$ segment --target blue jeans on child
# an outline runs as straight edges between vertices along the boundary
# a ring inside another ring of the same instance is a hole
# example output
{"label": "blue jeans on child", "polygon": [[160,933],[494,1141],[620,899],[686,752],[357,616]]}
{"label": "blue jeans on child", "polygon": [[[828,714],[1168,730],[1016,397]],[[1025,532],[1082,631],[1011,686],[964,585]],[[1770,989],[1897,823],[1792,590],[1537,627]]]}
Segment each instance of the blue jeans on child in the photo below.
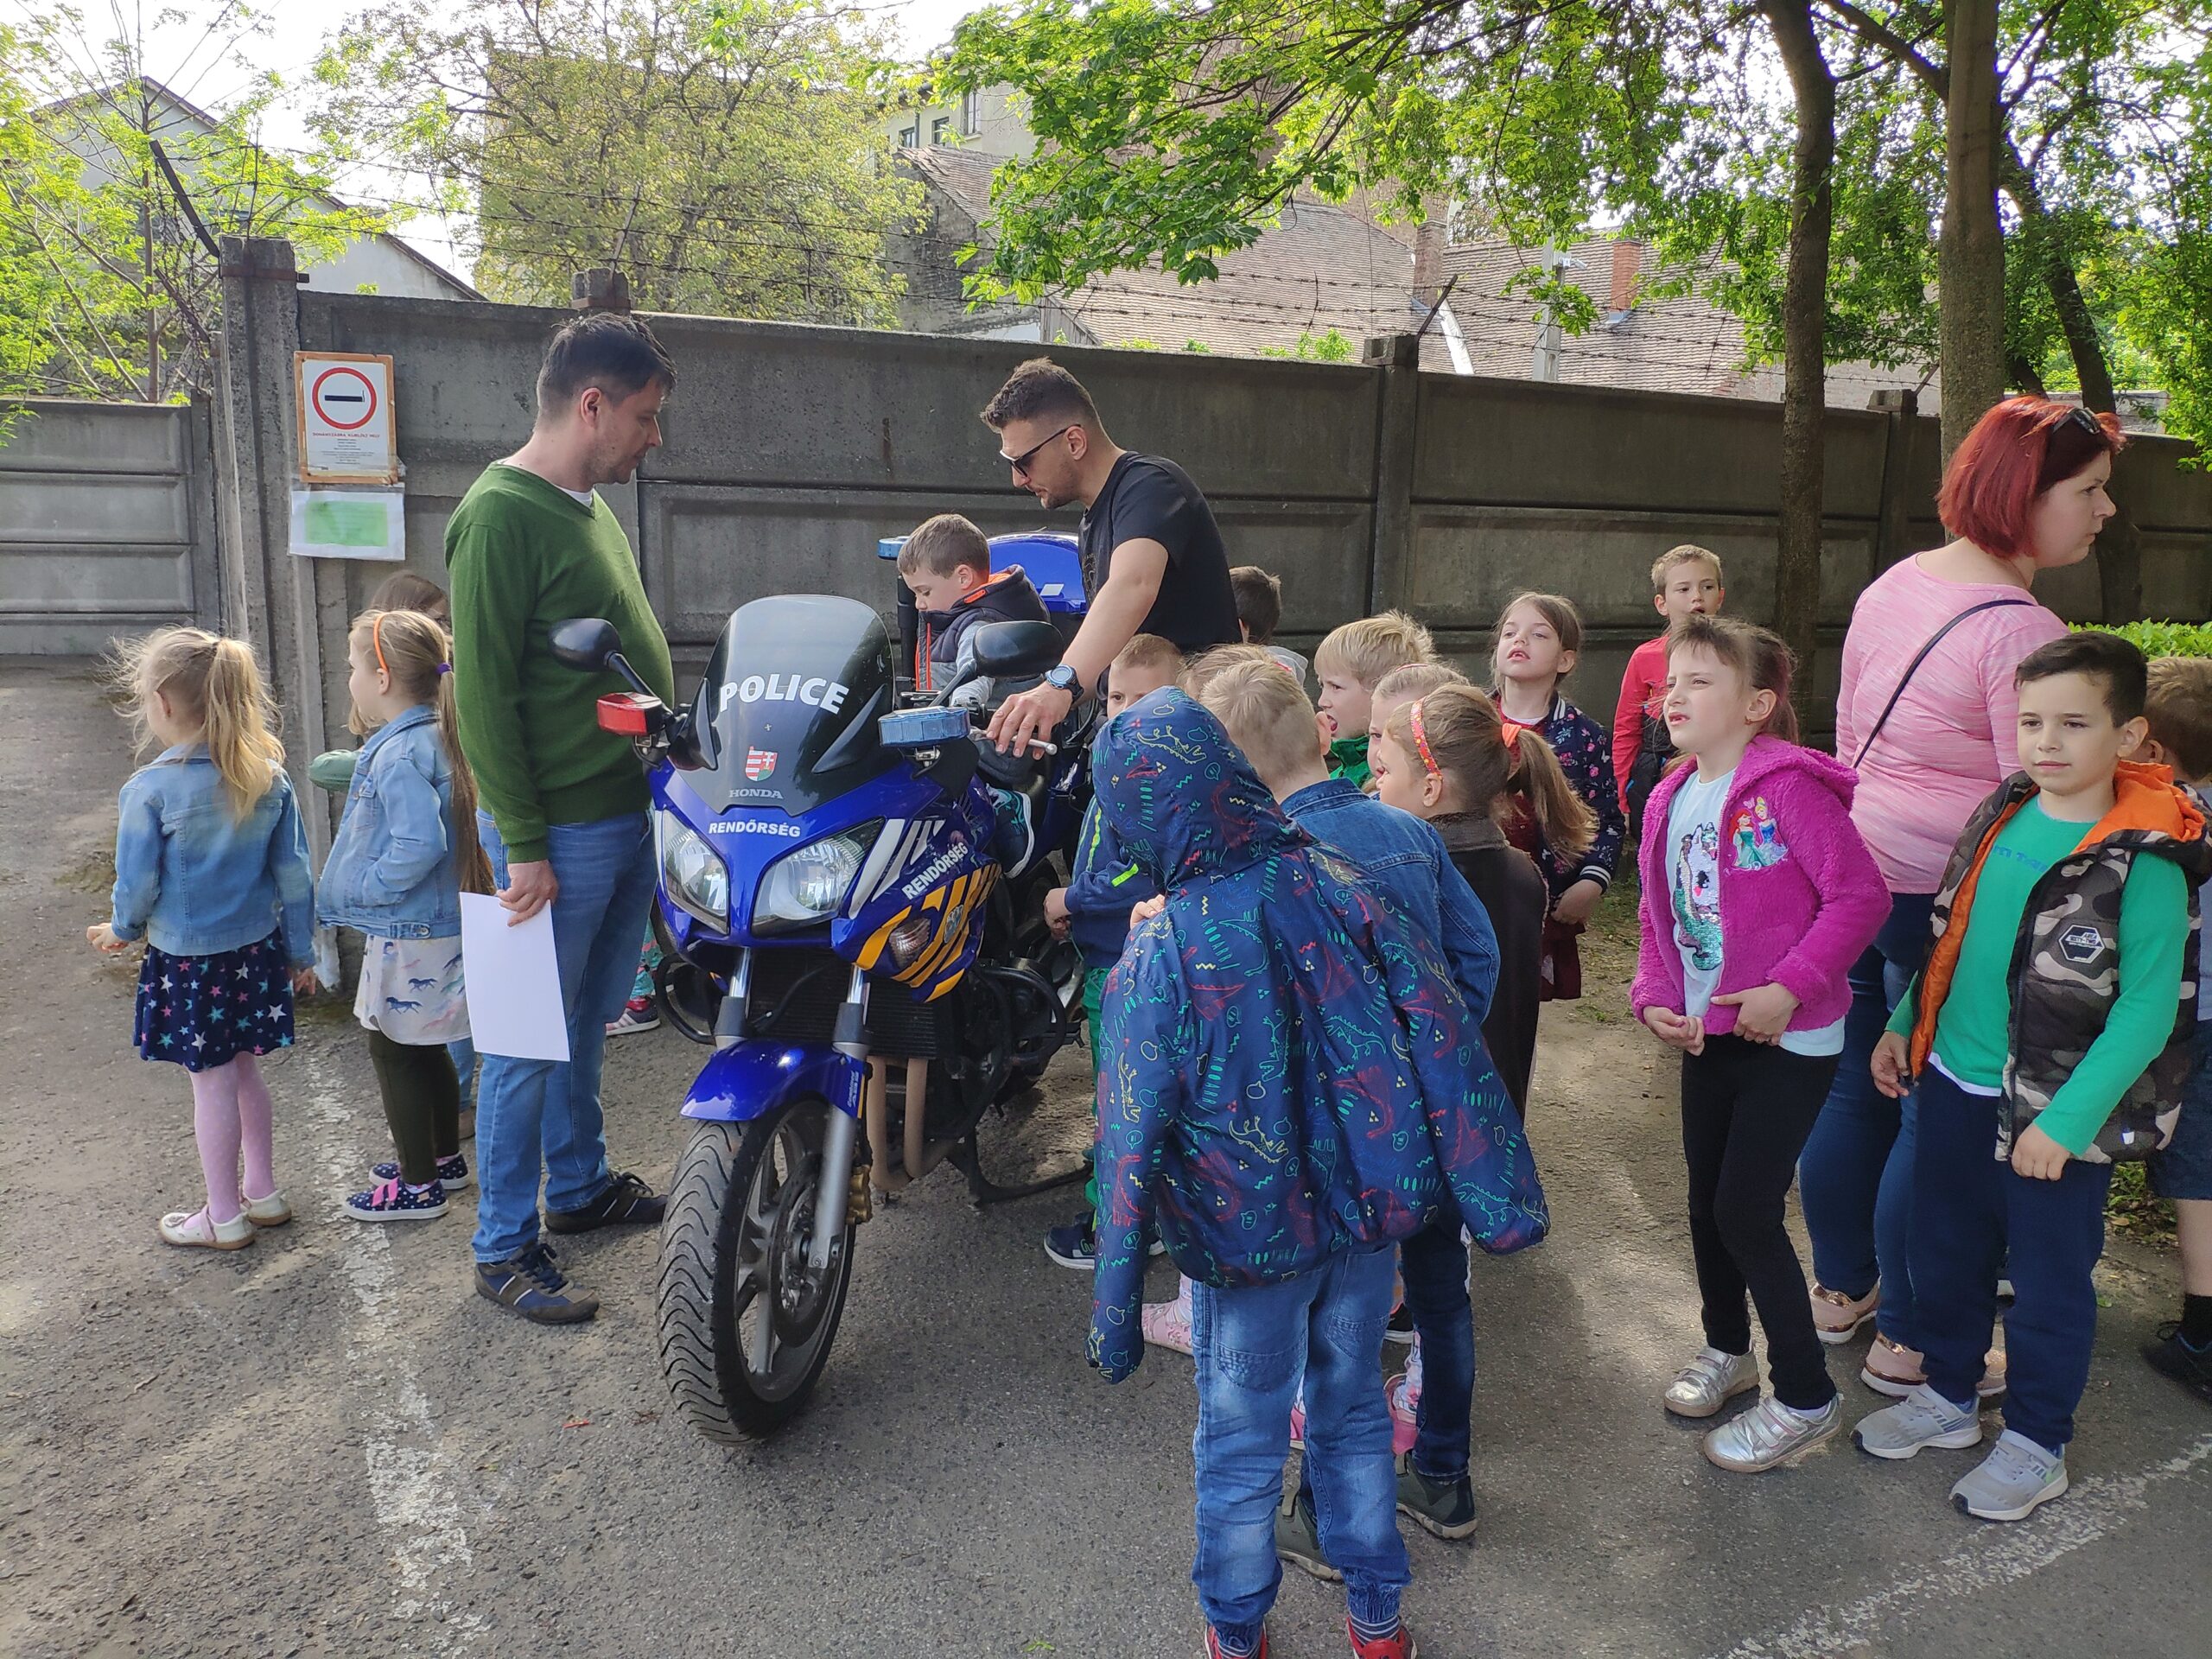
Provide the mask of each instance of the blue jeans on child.
{"label": "blue jeans on child", "polygon": [[1877,1328],[1904,1347],[1919,1347],[1913,1327],[1914,1296],[1908,1262],[1915,1125],[1915,1100],[1891,1100],[1874,1088],[1868,1065],[1888,1019],[1923,962],[1928,946],[1933,894],[1893,894],[1890,916],[1874,942],[1847,973],[1853,995],[1836,1077],[1799,1161],[1800,1193],[1816,1280],[1823,1286],[1855,1298],[1882,1284]]}
{"label": "blue jeans on child", "polygon": [[[612,1179],[605,1149],[600,1084],[606,1024],[616,1017],[628,997],[655,881],[652,840],[644,813],[549,828],[549,857],[559,886],[552,923],[571,1057],[568,1064],[484,1055],[477,1098],[479,1222],[472,1249],[479,1262],[504,1262],[537,1240],[539,1177],[545,1173],[545,1205],[553,1210],[582,1209],[605,1190]],[[489,815],[479,814],[479,832],[499,887],[506,883],[506,852]]]}
{"label": "blue jeans on child", "polygon": [[1319,1541],[1328,1560],[1344,1573],[1350,1612],[1363,1622],[1389,1624],[1411,1575],[1409,1559],[1395,1521],[1396,1485],[1388,1411],[1379,1385],[1379,1355],[1392,1304],[1395,1252],[1384,1249],[1338,1254],[1318,1270],[1275,1284],[1226,1290],[1192,1283],[1192,1338],[1199,1410],[1194,1440],[1197,1547],[1192,1574],[1205,1617],[1230,1644],[1255,1645],[1281,1579],[1274,1530],[1293,1402],[1305,1382],[1306,1459],[1313,1472]]}
{"label": "blue jeans on child", "polygon": [[1996,1278],[2007,1260],[2017,1297],[2005,1319],[2007,1366],[2006,1427],[2053,1452],[2061,1452],[2074,1435],[2074,1416],[2088,1380],[2097,1309],[2092,1273],[2103,1249],[2112,1165],[2069,1160],[2056,1182],[2026,1178],[1994,1156],[2000,1112],[2011,1109],[2002,1099],[1969,1094],[1931,1065],[1919,1075],[1919,1126],[1914,1166],[1910,1269],[1928,1382],[1943,1398],[1971,1409],[1996,1311]]}

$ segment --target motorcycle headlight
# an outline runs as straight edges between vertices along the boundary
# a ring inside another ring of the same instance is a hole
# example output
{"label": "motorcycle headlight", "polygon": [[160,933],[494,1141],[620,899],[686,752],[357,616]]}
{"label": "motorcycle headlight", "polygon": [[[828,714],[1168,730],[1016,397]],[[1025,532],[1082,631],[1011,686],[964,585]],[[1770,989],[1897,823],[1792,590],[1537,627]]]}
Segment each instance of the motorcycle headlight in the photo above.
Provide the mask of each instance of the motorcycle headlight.
{"label": "motorcycle headlight", "polygon": [[700,836],[666,810],[656,812],[658,853],[661,882],[668,896],[695,917],[724,934],[729,931],[728,866]]}
{"label": "motorcycle headlight", "polygon": [[857,874],[873,837],[862,832],[849,831],[798,848],[770,866],[760,885],[753,918],[756,930],[773,931],[806,925],[824,920],[838,907]]}

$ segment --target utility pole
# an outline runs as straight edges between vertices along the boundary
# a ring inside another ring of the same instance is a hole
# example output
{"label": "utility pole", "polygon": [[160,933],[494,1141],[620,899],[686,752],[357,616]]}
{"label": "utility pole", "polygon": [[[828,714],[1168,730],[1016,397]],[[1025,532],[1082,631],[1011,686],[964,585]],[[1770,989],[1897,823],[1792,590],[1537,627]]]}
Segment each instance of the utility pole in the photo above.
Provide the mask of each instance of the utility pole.
{"label": "utility pole", "polygon": [[[1547,297],[1540,320],[1531,363],[1531,379],[1557,383],[1560,378],[1563,331],[1552,302]],[[1564,280],[1567,270],[1586,269],[1584,263],[1567,257],[1548,244],[1544,251],[1543,264],[1548,283],[1554,284]]]}

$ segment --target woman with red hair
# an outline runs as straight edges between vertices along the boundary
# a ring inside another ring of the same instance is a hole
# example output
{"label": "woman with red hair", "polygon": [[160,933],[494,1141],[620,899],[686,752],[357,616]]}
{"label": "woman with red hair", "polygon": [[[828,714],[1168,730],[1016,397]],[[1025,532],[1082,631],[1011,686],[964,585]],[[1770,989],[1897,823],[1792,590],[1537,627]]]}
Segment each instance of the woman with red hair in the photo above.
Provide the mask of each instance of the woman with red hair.
{"label": "woman with red hair", "polygon": [[[1878,1332],[1859,1376],[1876,1391],[1901,1398],[1923,1380],[1905,1261],[1915,1122],[1913,1099],[1892,1102],[1874,1089],[1867,1063],[1889,1013],[1921,964],[1929,944],[1931,906],[1950,849],[1974,808],[2017,768],[2015,667],[2033,650],[2066,632],[2065,623],[2029,594],[2038,573],[2081,563],[2115,508],[2105,491],[2122,436],[2115,417],[2037,397],[2020,395],[1991,408],[1950,458],[1936,505],[1952,541],[1892,566],[1859,594],[1845,644],[1837,718],[1838,755],[1859,771],[1853,821],[1873,853],[1892,899],[1888,923],[1850,973],[1853,998],[1842,1058],[1830,1094],[1800,1160],[1801,1197],[1815,1260],[1814,1316],[1824,1341],[1843,1344],[1871,1317]],[[2002,1389],[1996,1361],[1983,1391]]]}

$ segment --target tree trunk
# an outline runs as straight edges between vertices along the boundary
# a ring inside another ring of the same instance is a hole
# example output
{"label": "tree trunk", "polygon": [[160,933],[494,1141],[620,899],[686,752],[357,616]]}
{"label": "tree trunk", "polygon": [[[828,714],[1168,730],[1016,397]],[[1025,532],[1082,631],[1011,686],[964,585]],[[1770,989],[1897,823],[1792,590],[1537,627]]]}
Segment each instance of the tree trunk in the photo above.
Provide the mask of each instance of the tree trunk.
{"label": "tree trunk", "polygon": [[1791,217],[1783,316],[1784,354],[1779,531],[1776,585],[1776,628],[1799,659],[1795,696],[1802,723],[1808,724],[1810,691],[1815,680],[1823,537],[1826,295],[1833,225],[1833,168],[1835,147],[1835,82],[1814,31],[1809,0],[1766,0],[1762,7],[1792,83],[1796,108]]}
{"label": "tree trunk", "polygon": [[2000,127],[1996,64],[1998,0],[1948,0],[1946,13],[1946,156],[1947,195],[1939,248],[1942,443],[1947,457],[1985,411],[2003,395],[2005,382],[2004,245],[1996,204]]}
{"label": "tree trunk", "polygon": [[[2081,287],[2065,238],[2050,219],[2037,183],[2007,137],[2001,160],[2001,177],[2024,223],[2039,232],[2031,240],[2042,257],[2041,279],[2050,296],[2069,348],[2085,407],[2101,412],[2116,413],[2116,393],[2103,342]],[[2109,624],[2139,620],[2142,613],[2141,531],[2124,502],[2114,497],[2118,509],[2096,543],[2101,620]]]}

